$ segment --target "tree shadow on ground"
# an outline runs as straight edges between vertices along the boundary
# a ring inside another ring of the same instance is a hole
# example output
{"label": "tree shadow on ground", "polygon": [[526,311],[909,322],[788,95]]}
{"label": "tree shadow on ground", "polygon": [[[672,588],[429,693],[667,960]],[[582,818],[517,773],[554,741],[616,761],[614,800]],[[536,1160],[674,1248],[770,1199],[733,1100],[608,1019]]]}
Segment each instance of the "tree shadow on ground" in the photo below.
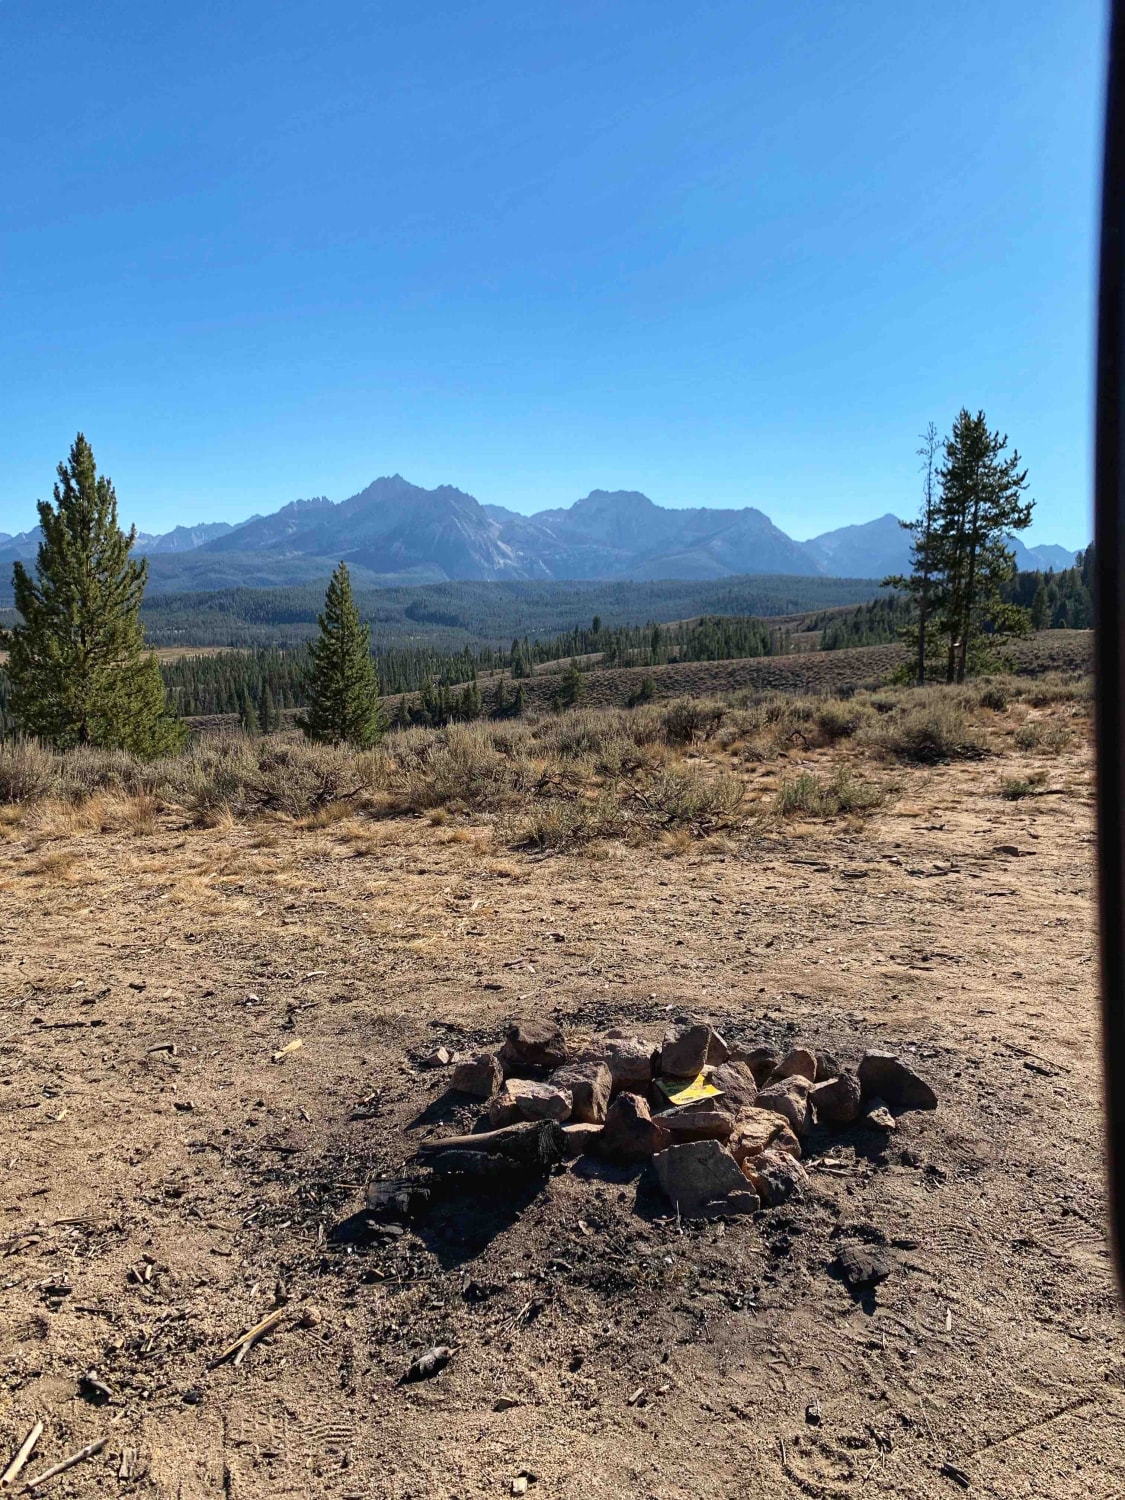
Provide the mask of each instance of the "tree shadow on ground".
{"label": "tree shadow on ground", "polygon": [[[466,1120],[467,1114],[477,1102],[468,1094],[452,1089],[447,1089],[427,1104],[423,1110],[403,1126],[403,1130],[408,1132],[437,1124],[445,1124]],[[466,1132],[473,1127],[466,1122],[465,1127]]]}
{"label": "tree shadow on ground", "polygon": [[[330,1243],[366,1249],[386,1243],[388,1237],[410,1231],[446,1270],[455,1269],[479,1256],[495,1238],[511,1227],[543,1191],[547,1178],[540,1176],[512,1176],[499,1188],[466,1177],[426,1178],[422,1193],[412,1196],[407,1189],[408,1205],[401,1201],[382,1208],[368,1205],[332,1226],[327,1235]],[[409,1179],[389,1185],[408,1187]]]}

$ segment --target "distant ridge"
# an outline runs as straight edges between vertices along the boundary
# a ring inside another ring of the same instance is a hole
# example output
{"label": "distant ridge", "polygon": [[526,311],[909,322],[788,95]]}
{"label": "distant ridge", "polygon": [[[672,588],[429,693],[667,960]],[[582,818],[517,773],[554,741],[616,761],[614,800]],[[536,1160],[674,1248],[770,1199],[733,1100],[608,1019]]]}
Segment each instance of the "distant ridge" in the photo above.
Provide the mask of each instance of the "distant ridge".
{"label": "distant ridge", "polygon": [[[709,580],[759,574],[879,579],[908,569],[909,537],[893,514],[845,526],[801,542],[791,539],[757,508],[660,507],[641,492],[596,490],[571,505],[526,516],[479,500],[448,484],[427,491],[396,474],[379,478],[340,503],[321,496],[293,501],[273,513],[234,524],[223,522],[177,527],[162,536],[138,536],[138,549],[149,555],[152,586],[155,591],[297,584],[325,577],[342,558],[368,583],[426,583],[453,580]],[[1028,548],[1015,538],[1011,541],[1020,569],[1069,567],[1075,554],[1053,544]],[[39,528],[13,536],[0,533],[0,566],[35,558]]]}

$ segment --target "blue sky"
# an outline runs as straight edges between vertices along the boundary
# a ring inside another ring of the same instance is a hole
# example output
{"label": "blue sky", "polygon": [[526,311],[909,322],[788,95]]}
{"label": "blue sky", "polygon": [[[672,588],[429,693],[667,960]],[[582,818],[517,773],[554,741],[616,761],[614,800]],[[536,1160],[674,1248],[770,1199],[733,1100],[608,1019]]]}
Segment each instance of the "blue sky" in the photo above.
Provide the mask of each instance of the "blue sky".
{"label": "blue sky", "polygon": [[76,429],[84,430],[117,486],[123,517],[151,531],[182,521],[237,518],[315,493],[341,499],[383,472],[460,487],[523,512],[569,502],[595,487],[641,489],[662,504],[758,505],[796,537],[917,504],[916,436],[931,417],[945,431],[959,406],[982,407],[1025,456],[1039,510],[1029,539],[1083,545],[1089,532],[1092,344],[1103,6],[1093,0],[948,0],[924,6],[889,0],[564,0],[396,0],[182,0],[174,7],[133,0],[3,0],[0,16],[0,531],[25,529]]}

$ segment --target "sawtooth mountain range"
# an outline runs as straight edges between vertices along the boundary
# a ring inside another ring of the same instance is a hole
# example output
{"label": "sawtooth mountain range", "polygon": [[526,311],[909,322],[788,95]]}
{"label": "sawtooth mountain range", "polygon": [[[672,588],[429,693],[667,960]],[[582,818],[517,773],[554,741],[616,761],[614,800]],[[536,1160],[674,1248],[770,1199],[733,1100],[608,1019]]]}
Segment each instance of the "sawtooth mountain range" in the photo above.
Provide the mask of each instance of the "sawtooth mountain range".
{"label": "sawtooth mountain range", "polygon": [[[908,570],[909,537],[892,514],[835,529],[800,543],[788,536],[759,509],[662,508],[639,492],[595,490],[570,506],[526,515],[485,503],[450,485],[425,490],[396,475],[377,479],[359,493],[335,503],[323,497],[293,501],[273,513],[233,524],[222,522],[182,526],[160,536],[138,534],[137,549],[150,559],[150,587],[158,592],[295,584],[325,577],[340,559],[346,560],[356,582],[368,585],[417,584],[455,580],[709,580],[748,573],[878,579]],[[1075,553],[1055,544],[1030,547],[1010,538],[1020,570],[1070,567]],[[0,565],[6,572],[14,559],[33,561],[41,536],[37,528],[14,536],[0,533]]]}

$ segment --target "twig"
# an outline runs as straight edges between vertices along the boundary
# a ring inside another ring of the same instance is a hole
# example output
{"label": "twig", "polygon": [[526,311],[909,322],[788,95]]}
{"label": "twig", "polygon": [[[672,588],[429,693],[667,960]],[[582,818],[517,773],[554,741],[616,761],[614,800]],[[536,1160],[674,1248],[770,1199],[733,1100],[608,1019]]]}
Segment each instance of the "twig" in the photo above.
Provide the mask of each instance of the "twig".
{"label": "twig", "polygon": [[43,1421],[38,1421],[31,1429],[17,1453],[0,1477],[0,1488],[5,1488],[11,1485],[17,1477],[29,1459],[44,1429]]}
{"label": "twig", "polygon": [[936,1438],[926,1409],[925,1396],[919,1395],[920,1408],[930,1437],[932,1441],[936,1442]]}
{"label": "twig", "polygon": [[1044,1416],[1027,1421],[1006,1434],[986,1442],[972,1451],[969,1457],[974,1457],[980,1454],[1033,1430],[1050,1424],[1067,1414],[1088,1405],[1092,1404],[1095,1398],[1090,1396],[1076,1398]]}
{"label": "twig", "polygon": [[238,1356],[234,1363],[239,1363],[247,1350],[255,1343],[279,1324],[285,1316],[286,1308],[280,1308],[271,1313],[239,1337],[211,1362],[209,1368],[215,1368],[233,1355]]}
{"label": "twig", "polygon": [[107,1445],[108,1437],[102,1437],[87,1445],[27,1482],[25,1489],[31,1490],[50,1479],[100,1452]]}

